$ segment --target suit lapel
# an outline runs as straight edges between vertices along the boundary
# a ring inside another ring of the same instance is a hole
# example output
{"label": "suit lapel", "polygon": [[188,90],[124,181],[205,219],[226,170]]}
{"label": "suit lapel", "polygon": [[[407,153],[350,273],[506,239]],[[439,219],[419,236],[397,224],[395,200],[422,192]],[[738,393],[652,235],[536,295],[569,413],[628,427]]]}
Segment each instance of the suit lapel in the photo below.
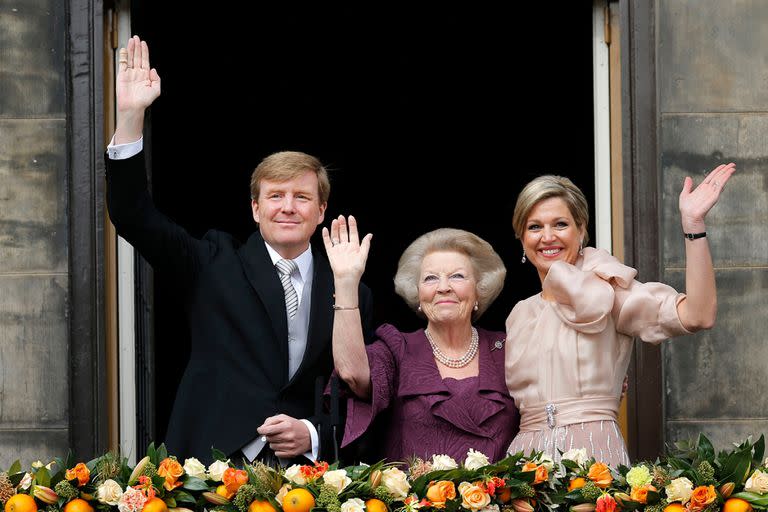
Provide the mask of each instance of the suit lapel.
{"label": "suit lapel", "polygon": [[257,232],[249,237],[247,244],[238,251],[238,255],[241,260],[244,271],[249,282],[259,296],[269,316],[281,356],[280,360],[285,362],[283,366],[287,377],[287,364],[288,358],[287,345],[288,331],[284,292],[278,276],[262,238]]}

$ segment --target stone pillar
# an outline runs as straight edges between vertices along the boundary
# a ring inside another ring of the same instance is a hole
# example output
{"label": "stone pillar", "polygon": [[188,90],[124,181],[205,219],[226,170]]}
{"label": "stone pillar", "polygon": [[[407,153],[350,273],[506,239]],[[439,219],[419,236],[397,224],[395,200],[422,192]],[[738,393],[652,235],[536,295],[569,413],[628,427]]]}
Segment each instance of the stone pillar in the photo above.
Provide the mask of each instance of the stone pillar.
{"label": "stone pillar", "polygon": [[768,50],[768,4],[760,0],[729,2],[714,0],[658,0],[657,50],[660,127],[663,280],[684,291],[684,244],[679,220],[678,197],[685,175],[691,175],[698,184],[715,165],[734,161],[738,170],[728,184],[724,196],[708,217],[707,232],[716,268],[719,307],[717,324],[712,330],[673,340],[663,346],[665,405],[665,432],[667,441],[689,438],[702,431],[720,448],[727,448],[731,442],[768,431],[768,420],[764,388],[768,378],[768,345],[764,337],[768,328],[768,208]]}
{"label": "stone pillar", "polygon": [[5,469],[18,457],[27,465],[33,460],[65,455],[69,442],[69,356],[69,301],[67,147],[65,52],[65,3],[54,0],[0,0],[0,469]]}

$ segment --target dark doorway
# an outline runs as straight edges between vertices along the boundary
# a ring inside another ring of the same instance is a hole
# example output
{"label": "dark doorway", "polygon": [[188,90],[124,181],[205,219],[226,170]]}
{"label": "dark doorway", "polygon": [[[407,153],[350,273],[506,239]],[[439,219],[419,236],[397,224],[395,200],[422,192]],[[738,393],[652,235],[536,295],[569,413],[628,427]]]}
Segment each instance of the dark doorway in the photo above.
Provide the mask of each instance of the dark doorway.
{"label": "dark doorway", "polygon": [[[135,1],[132,9],[134,31],[149,42],[152,62],[162,78],[163,95],[152,108],[151,149],[154,197],[161,210],[197,236],[212,228],[229,231],[244,239],[254,230],[248,188],[250,173],[263,157],[277,150],[294,149],[314,154],[334,169],[327,220],[338,214],[355,214],[363,231],[375,234],[365,280],[375,292],[376,323],[389,322],[409,331],[423,326],[394,293],[392,279],[399,256],[409,242],[425,231],[444,226],[469,229],[492,243],[508,265],[506,289],[479,324],[502,331],[505,318],[516,301],[538,291],[540,285],[532,267],[520,263],[521,249],[511,230],[511,207],[523,183],[547,171],[567,175],[593,197],[592,2],[563,2],[545,9],[540,2],[487,6],[397,8],[391,4],[343,7],[327,3],[301,5],[255,2],[230,3],[214,2],[197,9],[171,2]],[[167,420],[189,346],[179,299],[160,273],[155,276],[157,440],[164,439]]]}

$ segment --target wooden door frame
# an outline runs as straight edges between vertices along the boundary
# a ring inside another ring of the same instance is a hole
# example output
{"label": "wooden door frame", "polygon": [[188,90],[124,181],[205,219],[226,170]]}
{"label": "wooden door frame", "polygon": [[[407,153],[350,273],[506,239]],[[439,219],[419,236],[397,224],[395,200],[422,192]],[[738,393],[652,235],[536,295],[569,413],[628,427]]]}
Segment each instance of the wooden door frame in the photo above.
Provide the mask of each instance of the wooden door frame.
{"label": "wooden door frame", "polygon": [[[624,215],[624,248],[625,262],[638,270],[638,278],[644,281],[657,281],[660,277],[660,244],[658,126],[658,112],[656,101],[655,3],[650,0],[619,0],[622,83],[622,115],[621,119]],[[628,449],[633,460],[653,460],[662,452],[664,445],[664,417],[661,350],[658,346],[636,341],[632,362],[629,369],[630,385],[627,398],[628,420]]]}

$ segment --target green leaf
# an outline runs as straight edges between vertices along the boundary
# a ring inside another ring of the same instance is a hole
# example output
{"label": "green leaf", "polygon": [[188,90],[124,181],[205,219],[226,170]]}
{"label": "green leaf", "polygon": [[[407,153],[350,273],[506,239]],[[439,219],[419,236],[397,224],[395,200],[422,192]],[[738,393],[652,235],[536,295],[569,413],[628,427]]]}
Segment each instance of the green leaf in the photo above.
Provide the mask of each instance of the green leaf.
{"label": "green leaf", "polygon": [[702,460],[712,460],[715,455],[715,451],[713,446],[709,439],[703,434],[699,434],[697,446],[697,451],[698,457]]}
{"label": "green leaf", "polygon": [[742,446],[727,456],[722,462],[722,470],[720,473],[719,485],[725,482],[734,482],[737,487],[743,484],[746,479],[751,466],[752,458],[752,453],[751,446]]}
{"label": "green leaf", "polygon": [[20,461],[17,459],[11,466],[8,471],[8,474],[11,475],[22,472]]}
{"label": "green leaf", "polygon": [[17,473],[10,475],[8,478],[11,483],[14,487],[17,487],[23,478],[25,474],[24,472],[17,472]]}
{"label": "green leaf", "polygon": [[753,459],[756,467],[762,465],[765,449],[765,442],[764,435],[761,434],[760,438],[758,440],[753,446],[754,452]]}
{"label": "green leaf", "polygon": [[212,447],[211,449],[212,451],[212,457],[214,461],[219,461],[226,462],[228,459],[225,453],[219,450]]}
{"label": "green leaf", "polygon": [[36,483],[43,486],[50,487],[51,476],[47,468],[41,467],[37,472],[35,476]]}
{"label": "green leaf", "polygon": [[176,499],[175,501],[174,497],[167,497],[163,499],[163,500],[169,508],[170,507],[176,507]]}
{"label": "green leaf", "polygon": [[[192,491],[208,491],[208,486],[205,481],[199,478],[195,477],[187,476],[183,484],[183,488]],[[251,475],[252,473],[248,466],[246,469]]]}
{"label": "green leaf", "polygon": [[168,454],[167,449],[164,443],[163,443],[156,449],[158,461],[157,463],[158,467],[160,463],[168,457]]}
{"label": "green leaf", "polygon": [[192,495],[186,492],[182,491],[177,491],[175,497],[175,498],[177,502],[188,503],[195,503],[195,497]]}
{"label": "green leaf", "polygon": [[157,460],[157,456],[156,449],[153,441],[148,446],[146,455],[149,456],[149,461],[153,463],[156,467],[157,466],[159,465],[159,461]]}
{"label": "green leaf", "polygon": [[734,497],[743,499],[751,504],[761,507],[768,507],[768,494],[763,495],[750,492],[743,491],[738,493],[733,494],[731,497]]}

